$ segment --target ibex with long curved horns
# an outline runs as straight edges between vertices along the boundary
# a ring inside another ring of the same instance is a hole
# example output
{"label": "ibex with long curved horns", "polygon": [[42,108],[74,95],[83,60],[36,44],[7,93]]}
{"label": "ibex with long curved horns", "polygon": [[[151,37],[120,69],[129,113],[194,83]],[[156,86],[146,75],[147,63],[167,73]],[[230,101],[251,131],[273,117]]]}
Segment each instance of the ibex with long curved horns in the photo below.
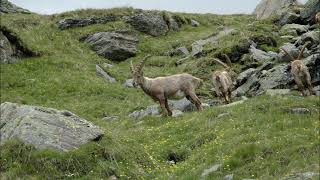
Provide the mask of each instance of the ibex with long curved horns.
{"label": "ibex with long curved horns", "polygon": [[221,97],[223,97],[226,103],[230,103],[231,101],[231,94],[233,86],[233,84],[232,77],[234,73],[231,68],[231,61],[227,55],[223,55],[226,57],[227,62],[229,65],[229,66],[222,62],[218,59],[214,58],[213,60],[218,63],[222,65],[225,69],[221,70],[215,70],[212,74],[212,81],[215,88],[216,94]]}
{"label": "ibex with long curved horns", "polygon": [[304,51],[308,43],[306,43],[302,48],[298,56],[299,57],[295,59],[293,56],[284,49],[282,48],[280,49],[290,57],[292,61],[291,64],[291,74],[293,75],[295,82],[297,85],[303,96],[314,95],[316,94],[312,87],[311,78],[309,71],[306,65],[305,66],[303,62],[301,59]]}
{"label": "ibex with long curved horns", "polygon": [[168,99],[180,99],[185,97],[193,103],[200,112],[202,109],[201,103],[199,99],[195,93],[195,89],[199,88],[202,84],[202,80],[191,75],[186,73],[174,75],[163,77],[152,78],[144,77],[143,72],[143,67],[147,59],[152,56],[148,55],[141,62],[141,63],[134,67],[132,63],[130,68],[133,75],[133,79],[134,81],[133,85],[135,86],[139,85],[145,93],[155,100],[159,102],[162,110],[162,114],[165,116],[172,116],[172,112],[169,107],[168,103]]}

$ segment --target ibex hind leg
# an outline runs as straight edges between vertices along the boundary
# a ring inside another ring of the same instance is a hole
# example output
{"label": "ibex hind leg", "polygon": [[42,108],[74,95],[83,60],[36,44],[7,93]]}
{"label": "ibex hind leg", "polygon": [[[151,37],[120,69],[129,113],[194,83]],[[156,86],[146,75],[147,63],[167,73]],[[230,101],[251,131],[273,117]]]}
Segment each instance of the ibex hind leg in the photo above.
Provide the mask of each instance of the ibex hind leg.
{"label": "ibex hind leg", "polygon": [[160,108],[161,106],[162,112],[163,117],[164,116],[168,116],[168,114],[165,103],[165,98],[163,97],[161,98],[159,98]]}
{"label": "ibex hind leg", "polygon": [[168,99],[165,99],[165,106],[169,116],[172,116],[172,112],[169,107],[168,103]]}
{"label": "ibex hind leg", "polygon": [[201,101],[200,100],[196,95],[194,92],[190,92],[190,91],[186,93],[188,95],[186,96],[188,100],[189,100],[194,104],[195,104],[196,107],[198,111],[202,111],[203,109],[201,105]]}
{"label": "ibex hind leg", "polygon": [[309,91],[309,95],[316,95],[316,91],[314,90],[312,85],[311,82],[311,77],[309,73],[310,72],[306,72],[305,74],[305,78],[308,91]]}

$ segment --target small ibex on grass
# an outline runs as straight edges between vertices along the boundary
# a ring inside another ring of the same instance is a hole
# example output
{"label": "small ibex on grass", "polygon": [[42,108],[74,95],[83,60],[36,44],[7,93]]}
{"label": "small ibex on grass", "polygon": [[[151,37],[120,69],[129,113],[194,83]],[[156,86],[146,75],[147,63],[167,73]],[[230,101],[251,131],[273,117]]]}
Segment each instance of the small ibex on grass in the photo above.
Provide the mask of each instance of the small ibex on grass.
{"label": "small ibex on grass", "polygon": [[312,87],[311,78],[308,68],[304,64],[302,60],[301,59],[303,55],[303,53],[308,43],[306,43],[302,48],[298,56],[299,57],[295,59],[292,55],[285,50],[286,49],[281,48],[291,59],[292,60],[291,65],[291,74],[293,75],[295,82],[297,85],[303,96],[314,95],[316,94]]}
{"label": "small ibex on grass", "polygon": [[213,60],[218,63],[222,65],[226,69],[220,70],[215,70],[212,74],[212,78],[213,84],[215,88],[216,94],[221,97],[223,97],[226,103],[230,103],[231,101],[231,94],[233,86],[233,83],[232,78],[234,74],[234,73],[231,68],[231,62],[228,56],[226,55],[224,55],[229,65],[229,66],[219,60],[215,58]]}
{"label": "small ibex on grass", "polygon": [[142,90],[154,100],[159,102],[161,107],[163,116],[172,116],[172,112],[169,108],[168,99],[181,99],[185,97],[194,104],[199,111],[203,110],[202,109],[201,103],[198,97],[196,96],[195,89],[199,88],[203,84],[202,80],[191,75],[186,73],[174,75],[163,77],[152,78],[144,77],[143,72],[143,67],[147,59],[152,56],[148,55],[142,60],[140,64],[134,67],[131,61],[131,66],[130,68],[133,75],[133,79],[134,83],[132,84],[136,87],[138,84],[142,89]]}

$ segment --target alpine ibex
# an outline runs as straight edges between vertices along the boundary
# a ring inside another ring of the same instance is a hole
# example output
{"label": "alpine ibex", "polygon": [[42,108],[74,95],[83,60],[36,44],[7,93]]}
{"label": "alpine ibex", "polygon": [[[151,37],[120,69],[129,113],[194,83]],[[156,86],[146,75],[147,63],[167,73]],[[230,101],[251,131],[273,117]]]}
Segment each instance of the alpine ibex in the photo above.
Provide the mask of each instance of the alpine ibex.
{"label": "alpine ibex", "polygon": [[233,83],[232,78],[234,74],[234,73],[231,69],[230,64],[231,66],[231,62],[228,56],[226,54],[225,56],[227,61],[229,65],[229,66],[219,60],[215,58],[213,60],[218,63],[222,65],[226,69],[221,70],[217,70],[212,73],[212,79],[215,90],[217,95],[222,97],[225,99],[226,103],[230,103],[231,101],[231,94],[233,86]]}
{"label": "alpine ibex", "polygon": [[293,75],[295,82],[297,85],[303,96],[314,95],[316,94],[312,87],[311,78],[309,71],[306,65],[305,66],[303,62],[301,59],[304,51],[308,43],[306,43],[302,48],[299,54],[297,59],[296,59],[289,53],[285,50],[286,49],[281,48],[291,59],[292,60],[291,65],[291,74]]}
{"label": "alpine ibex", "polygon": [[163,77],[152,78],[144,77],[143,72],[143,67],[147,59],[152,56],[148,55],[141,62],[141,63],[134,67],[132,63],[130,68],[133,75],[133,79],[134,83],[132,84],[136,87],[138,84],[142,89],[142,90],[154,100],[159,102],[162,110],[162,114],[165,116],[172,116],[172,112],[169,108],[168,99],[180,99],[185,97],[195,105],[198,111],[201,111],[202,109],[201,103],[198,97],[196,96],[195,89],[199,88],[203,84],[202,80],[191,75],[186,73],[174,75]]}
{"label": "alpine ibex", "polygon": [[318,12],[315,16],[315,22],[320,24],[320,12]]}

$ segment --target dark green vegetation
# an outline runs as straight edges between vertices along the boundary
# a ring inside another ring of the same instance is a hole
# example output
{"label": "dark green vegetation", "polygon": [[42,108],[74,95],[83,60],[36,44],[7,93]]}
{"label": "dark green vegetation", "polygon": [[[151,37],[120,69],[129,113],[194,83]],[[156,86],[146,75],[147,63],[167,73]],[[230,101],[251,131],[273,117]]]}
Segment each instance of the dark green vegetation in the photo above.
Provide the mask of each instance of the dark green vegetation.
{"label": "dark green vegetation", "polygon": [[[271,31],[277,31],[278,27],[267,21],[255,21],[254,17],[246,15],[221,16],[213,15],[178,14],[182,16],[195,19],[202,24],[197,29],[187,25],[179,32],[169,32],[166,36],[154,37],[139,33],[140,43],[138,47],[139,52],[137,57],[114,65],[110,72],[120,83],[111,84],[96,75],[95,64],[102,62],[111,62],[95,54],[87,44],[79,41],[83,36],[102,31],[128,29],[133,29],[121,20],[103,25],[99,24],[76,29],[59,30],[56,23],[60,18],[98,16],[109,14],[120,16],[135,13],[135,9],[125,9],[97,10],[84,10],[49,16],[31,14],[27,15],[11,14],[1,15],[1,25],[16,33],[29,48],[42,56],[28,58],[17,64],[1,65],[1,102],[7,101],[69,110],[105,129],[105,135],[101,141],[90,143],[74,151],[63,153],[47,150],[38,151],[31,147],[17,142],[9,142],[0,147],[0,178],[16,179],[17,177],[38,178],[66,178],[99,179],[115,175],[120,178],[149,179],[198,179],[203,171],[215,164],[223,164],[222,168],[208,177],[220,180],[224,175],[233,174],[235,178],[247,178],[274,179],[298,172],[319,172],[319,99],[315,97],[304,98],[296,95],[277,97],[262,96],[253,98],[242,104],[229,108],[213,107],[202,112],[186,113],[180,118],[172,118],[148,117],[140,121],[128,119],[127,114],[155,103],[139,89],[128,89],[121,85],[124,80],[131,77],[129,69],[129,60],[136,63],[149,52],[154,55],[148,62],[145,68],[145,75],[151,77],[187,72],[204,79],[207,84],[198,92],[206,98],[213,98],[210,92],[210,71],[218,67],[209,56],[220,57],[222,53],[231,53],[232,49],[241,46],[244,39],[264,34],[273,37],[277,42],[276,47],[265,44],[260,45],[267,49],[275,49],[283,43],[279,37],[272,35]],[[237,32],[220,40],[217,44],[212,44],[205,47],[206,57],[190,59],[183,65],[176,67],[175,62],[182,57],[172,57],[162,56],[163,53],[181,45],[189,46],[196,40],[207,37],[223,29],[223,26],[237,29]],[[288,108],[305,107],[311,110],[311,115],[295,115],[288,113]],[[115,115],[121,118],[115,121],[102,121],[103,115]],[[235,64],[236,71],[239,71],[247,62]],[[216,116],[227,111],[230,115],[219,118]],[[176,160],[177,164],[169,164],[168,160]]]}

